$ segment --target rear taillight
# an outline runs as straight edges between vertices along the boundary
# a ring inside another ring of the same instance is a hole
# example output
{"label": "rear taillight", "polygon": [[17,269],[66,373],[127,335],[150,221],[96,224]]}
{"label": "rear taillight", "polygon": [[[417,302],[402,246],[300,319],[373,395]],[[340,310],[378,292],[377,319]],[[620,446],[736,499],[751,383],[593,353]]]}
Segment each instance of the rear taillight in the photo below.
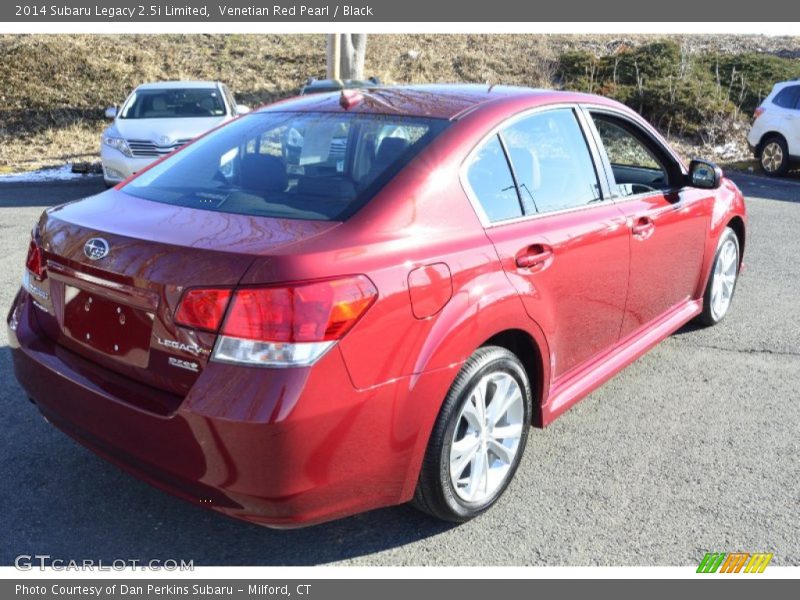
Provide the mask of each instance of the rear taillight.
{"label": "rear taillight", "polygon": [[221,323],[232,292],[228,289],[191,289],[184,294],[175,317],[176,322],[181,325],[197,329],[215,332],[219,329]]}
{"label": "rear taillight", "polygon": [[[351,329],[377,298],[377,290],[366,276],[357,276],[289,285],[239,289],[233,292],[225,290],[191,290],[185,294],[176,315],[176,322],[186,326],[220,332],[212,359],[222,362],[275,367],[304,366],[312,364]],[[230,298],[230,305],[223,323],[222,316]]]}
{"label": "rear taillight", "polygon": [[757,120],[765,111],[764,107],[758,106],[755,110],[753,116],[753,121]]}
{"label": "rear taillight", "polygon": [[42,280],[44,272],[43,257],[41,249],[33,239],[30,243],[26,260],[26,267],[29,272],[34,275],[37,279]]}
{"label": "rear taillight", "polygon": [[353,326],[375,299],[377,293],[372,284],[365,276],[347,278],[302,284],[289,287],[249,288],[236,291],[222,334],[245,339],[286,343],[334,341],[340,338]]}

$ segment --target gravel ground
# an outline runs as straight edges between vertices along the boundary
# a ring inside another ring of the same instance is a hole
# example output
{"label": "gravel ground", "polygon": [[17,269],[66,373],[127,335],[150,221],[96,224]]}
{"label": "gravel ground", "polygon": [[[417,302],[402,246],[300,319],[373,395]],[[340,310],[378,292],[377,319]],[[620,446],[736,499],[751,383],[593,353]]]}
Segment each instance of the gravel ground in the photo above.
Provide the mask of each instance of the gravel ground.
{"label": "gravel ground", "polygon": [[[743,175],[734,177],[748,197],[751,220],[744,275],[728,318],[717,328],[701,330],[686,326],[544,430],[533,430],[521,469],[500,504],[482,518],[458,527],[439,524],[407,507],[391,508],[304,530],[278,532],[230,520],[176,500],[118,471],[42,421],[12,378],[4,323],[0,330],[0,409],[4,434],[0,440],[0,499],[3,509],[0,564],[10,564],[18,554],[46,553],[62,559],[127,559],[182,558],[203,565],[347,563],[377,565],[696,565],[706,551],[773,551],[773,564],[800,565],[800,443],[800,326],[795,311],[800,288],[796,258],[800,253],[800,180],[773,180]],[[0,186],[0,303],[4,315],[18,287],[29,231],[42,206],[101,190],[96,179],[78,183],[10,185]]]}

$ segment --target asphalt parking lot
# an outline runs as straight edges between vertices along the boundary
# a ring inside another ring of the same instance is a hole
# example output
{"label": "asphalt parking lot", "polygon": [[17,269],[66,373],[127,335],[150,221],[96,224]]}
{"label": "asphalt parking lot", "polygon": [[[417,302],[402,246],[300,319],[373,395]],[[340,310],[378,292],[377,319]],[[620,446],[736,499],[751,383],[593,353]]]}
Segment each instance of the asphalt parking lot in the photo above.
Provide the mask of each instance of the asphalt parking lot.
{"label": "asphalt parking lot", "polygon": [[[750,236],[745,255],[746,268],[729,315],[717,328],[701,330],[686,326],[544,430],[533,430],[520,472],[499,505],[478,520],[459,526],[442,525],[407,507],[390,508],[303,530],[275,531],[231,520],[177,500],[115,469],[43,421],[12,376],[5,323],[0,328],[0,411],[3,434],[0,438],[0,564],[11,564],[19,554],[45,554],[64,559],[185,559],[200,565],[267,565],[336,563],[375,565],[696,565],[707,551],[773,552],[773,564],[800,565],[800,322],[797,305],[800,289],[800,179],[771,180],[749,175],[733,175],[748,198]],[[0,305],[4,317],[20,281],[30,228],[44,206],[103,191],[97,177],[74,183],[0,184]]]}

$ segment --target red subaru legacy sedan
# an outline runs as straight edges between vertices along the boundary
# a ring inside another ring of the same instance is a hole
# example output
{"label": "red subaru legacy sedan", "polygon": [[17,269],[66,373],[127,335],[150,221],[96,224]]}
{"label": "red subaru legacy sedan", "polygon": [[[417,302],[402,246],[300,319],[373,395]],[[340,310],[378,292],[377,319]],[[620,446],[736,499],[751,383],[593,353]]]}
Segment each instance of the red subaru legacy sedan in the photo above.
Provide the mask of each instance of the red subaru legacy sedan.
{"label": "red subaru legacy sedan", "polygon": [[22,387],[48,420],[102,456],[163,489],[224,514],[276,527],[299,526],[407,501],[440,518],[461,522],[487,510],[506,489],[520,462],[531,424],[543,426],[692,318],[713,326],[729,311],[745,244],[746,214],[742,193],[713,164],[695,160],[687,167],[646,121],[615,101],[592,95],[482,86],[388,87],[305,97],[271,105],[223,126],[106,193],[46,210],[33,230],[23,284],[7,317],[15,372]]}

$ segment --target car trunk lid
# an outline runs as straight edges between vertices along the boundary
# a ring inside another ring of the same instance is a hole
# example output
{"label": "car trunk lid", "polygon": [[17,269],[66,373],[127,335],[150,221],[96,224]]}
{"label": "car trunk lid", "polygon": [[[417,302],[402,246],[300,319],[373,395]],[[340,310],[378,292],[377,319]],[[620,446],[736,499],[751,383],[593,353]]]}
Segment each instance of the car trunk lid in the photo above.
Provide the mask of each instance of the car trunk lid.
{"label": "car trunk lid", "polygon": [[294,220],[247,216],[180,207],[136,198],[116,190],[46,211],[39,224],[39,242],[44,251],[46,277],[35,285],[43,295],[38,297],[40,326],[51,339],[97,364],[157,388],[183,397],[207,364],[217,334],[176,325],[174,317],[185,289],[197,287],[235,287],[256,257],[264,257],[279,248],[316,236],[337,225],[333,222]]}

